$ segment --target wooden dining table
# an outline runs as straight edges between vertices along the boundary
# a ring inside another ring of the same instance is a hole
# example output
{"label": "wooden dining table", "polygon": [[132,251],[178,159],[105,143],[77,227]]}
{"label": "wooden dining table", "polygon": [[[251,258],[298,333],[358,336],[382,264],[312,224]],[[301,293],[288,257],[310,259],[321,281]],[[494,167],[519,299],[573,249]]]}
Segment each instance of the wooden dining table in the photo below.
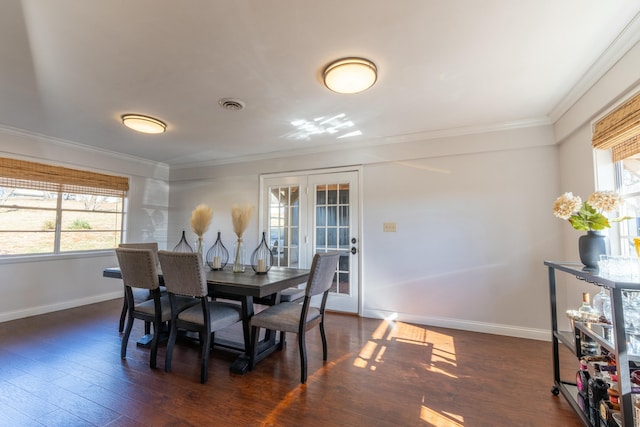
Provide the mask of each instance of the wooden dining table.
{"label": "wooden dining table", "polygon": [[[301,269],[282,267],[273,267],[265,274],[256,274],[249,265],[243,273],[234,273],[230,266],[222,270],[205,271],[209,294],[212,298],[221,299],[231,299],[241,302],[244,319],[250,319],[254,313],[254,303],[265,305],[273,305],[280,303],[280,292],[285,289],[305,283],[308,279],[310,271],[306,269]],[[250,343],[250,338],[245,330],[242,344],[216,339],[215,345],[242,353],[235,359],[230,368],[232,372],[242,374],[248,371],[250,361],[244,343]],[[256,354],[256,363],[276,350],[281,343],[276,343],[276,331],[267,331],[264,336],[259,342]],[[121,272],[117,266],[103,269],[103,277],[122,279]],[[160,285],[164,283],[161,272],[159,272]]]}

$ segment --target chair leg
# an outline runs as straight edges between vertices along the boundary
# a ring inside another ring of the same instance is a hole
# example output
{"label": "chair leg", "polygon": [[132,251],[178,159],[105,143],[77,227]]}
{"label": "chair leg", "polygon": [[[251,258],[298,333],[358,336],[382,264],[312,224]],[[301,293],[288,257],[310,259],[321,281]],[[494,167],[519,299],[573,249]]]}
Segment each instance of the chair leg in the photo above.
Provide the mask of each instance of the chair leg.
{"label": "chair leg", "polygon": [[150,361],[150,366],[153,370],[156,368],[157,356],[159,337],[161,333],[162,323],[159,321],[153,321],[154,329],[153,327],[154,334],[151,342]]}
{"label": "chair leg", "polygon": [[280,331],[280,341],[278,345],[278,350],[281,351],[283,350],[286,345],[286,334],[284,331]]}
{"label": "chair leg", "polygon": [[[150,325],[151,327],[151,323],[147,321],[145,321],[145,335],[149,335],[151,330]],[[155,332],[155,329],[154,330]]]}
{"label": "chair leg", "polygon": [[171,370],[172,356],[173,350],[177,337],[177,326],[175,321],[170,322],[170,332],[168,341],[165,359],[165,372],[170,372]]}
{"label": "chair leg", "polygon": [[209,334],[205,332],[201,332],[200,335],[203,339],[202,343],[201,375],[200,381],[203,385],[207,382],[208,378],[208,361],[210,353],[210,350],[212,342],[212,338],[210,332]]}
{"label": "chair leg", "polygon": [[128,342],[131,332],[133,324],[134,319],[130,312],[128,314],[127,319],[127,323],[122,340],[121,347],[121,358],[126,358],[126,354]]}
{"label": "chair leg", "polygon": [[124,298],[123,305],[120,317],[119,324],[119,332],[123,332],[125,324],[126,317],[128,309],[128,305],[126,299],[127,298]]}
{"label": "chair leg", "polygon": [[327,349],[327,342],[325,332],[323,319],[322,319],[319,325],[320,332],[322,341],[323,353],[323,360],[326,361],[327,359],[328,354]]}
{"label": "chair leg", "polygon": [[307,358],[305,342],[305,334],[303,330],[302,332],[298,333],[298,338],[300,358],[301,372],[301,383],[304,384],[306,383],[307,375]]}

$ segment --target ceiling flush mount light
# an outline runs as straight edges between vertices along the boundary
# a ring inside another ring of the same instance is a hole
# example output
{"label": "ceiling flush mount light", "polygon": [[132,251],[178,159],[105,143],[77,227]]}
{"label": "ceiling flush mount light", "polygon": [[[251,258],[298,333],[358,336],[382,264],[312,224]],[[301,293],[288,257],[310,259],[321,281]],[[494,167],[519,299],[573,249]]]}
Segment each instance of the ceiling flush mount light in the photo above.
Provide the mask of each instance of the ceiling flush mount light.
{"label": "ceiling flush mount light", "polygon": [[155,134],[164,133],[166,130],[166,124],[159,120],[152,117],[142,115],[132,114],[126,114],[121,117],[123,124],[127,127],[131,129],[139,132],[151,134]]}
{"label": "ceiling flush mount light", "polygon": [[343,58],[335,61],[326,66],[323,72],[324,83],[326,87],[333,91],[338,93],[351,94],[359,93],[373,86],[377,79],[377,69],[374,63],[366,59],[353,57],[349,58]]}

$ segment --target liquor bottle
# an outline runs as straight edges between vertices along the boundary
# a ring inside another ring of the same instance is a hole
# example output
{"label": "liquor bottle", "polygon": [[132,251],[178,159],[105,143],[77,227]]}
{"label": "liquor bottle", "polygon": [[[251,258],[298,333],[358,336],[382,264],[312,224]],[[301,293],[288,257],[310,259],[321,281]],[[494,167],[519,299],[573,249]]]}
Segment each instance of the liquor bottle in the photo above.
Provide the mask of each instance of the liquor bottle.
{"label": "liquor bottle", "polygon": [[585,292],[581,295],[583,295],[583,300],[582,304],[579,308],[578,310],[580,313],[587,314],[596,314],[596,310],[591,306],[590,301],[590,297],[589,293]]}

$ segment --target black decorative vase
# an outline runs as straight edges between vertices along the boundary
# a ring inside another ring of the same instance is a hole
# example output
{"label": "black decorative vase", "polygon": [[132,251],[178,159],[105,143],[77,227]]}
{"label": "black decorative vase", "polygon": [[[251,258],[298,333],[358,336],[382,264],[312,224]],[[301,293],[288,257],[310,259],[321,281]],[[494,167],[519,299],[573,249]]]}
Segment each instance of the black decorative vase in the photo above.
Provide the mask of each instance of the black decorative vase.
{"label": "black decorative vase", "polygon": [[217,232],[217,238],[213,246],[209,250],[206,255],[206,262],[212,270],[222,270],[227,264],[229,257],[229,252],[223,244],[221,240],[221,232]]}
{"label": "black decorative vase", "polygon": [[174,253],[175,252],[193,252],[193,249],[188,243],[185,236],[185,232],[183,229],[181,238],[177,245],[173,248]]}
{"label": "black decorative vase", "polygon": [[257,248],[253,252],[251,258],[251,264],[252,268],[256,274],[266,274],[270,269],[273,264],[273,257],[272,252],[266,242],[266,234],[267,233],[263,232],[261,241]]}
{"label": "black decorative vase", "polygon": [[579,254],[581,262],[589,269],[598,269],[598,262],[601,255],[607,255],[607,238],[598,231],[589,230],[587,234],[579,237]]}

